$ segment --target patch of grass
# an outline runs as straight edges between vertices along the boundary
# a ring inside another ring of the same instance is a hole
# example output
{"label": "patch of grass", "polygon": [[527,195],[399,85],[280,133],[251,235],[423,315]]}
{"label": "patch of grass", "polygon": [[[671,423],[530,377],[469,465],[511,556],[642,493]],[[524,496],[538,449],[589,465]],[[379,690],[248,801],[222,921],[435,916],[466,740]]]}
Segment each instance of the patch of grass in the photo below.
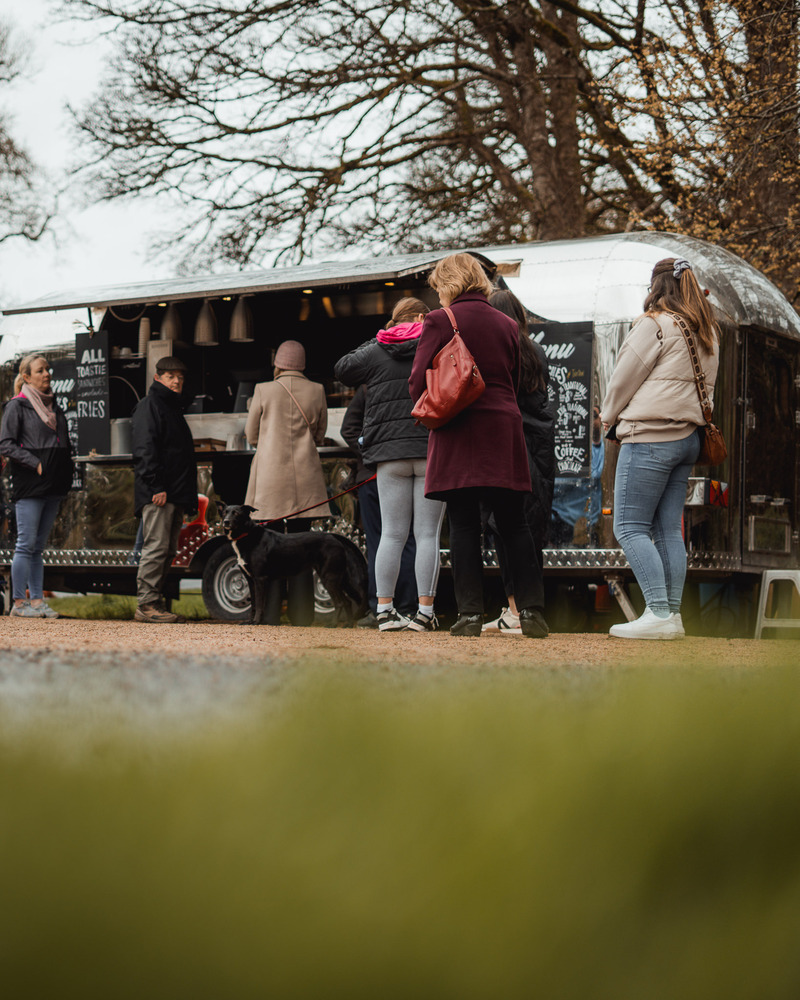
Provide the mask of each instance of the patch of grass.
{"label": "patch of grass", "polygon": [[[112,595],[80,595],[49,599],[48,603],[62,615],[73,618],[86,619],[132,620],[136,607],[136,598],[132,596]],[[172,610],[190,620],[200,620],[209,618],[201,594],[192,592],[182,592],[179,599],[172,604]]]}
{"label": "patch of grass", "polygon": [[71,747],[45,727],[0,743],[0,852],[3,862],[0,943],[4,984],[12,997],[193,998],[333,997],[538,998],[552,1000],[792,1000],[800,994],[800,727],[798,671],[756,672],[720,680],[703,673],[626,673],[571,697],[529,677],[494,677],[470,685],[410,683],[403,691],[353,678],[324,679],[324,667],[300,691],[254,717],[181,741],[96,728],[92,739]]}

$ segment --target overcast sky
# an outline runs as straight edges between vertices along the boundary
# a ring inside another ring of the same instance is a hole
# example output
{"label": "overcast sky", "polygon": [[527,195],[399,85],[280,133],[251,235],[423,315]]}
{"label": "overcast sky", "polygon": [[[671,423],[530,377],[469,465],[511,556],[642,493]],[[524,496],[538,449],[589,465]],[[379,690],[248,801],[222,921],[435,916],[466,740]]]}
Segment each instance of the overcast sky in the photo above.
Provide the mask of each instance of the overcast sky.
{"label": "overcast sky", "polygon": [[[164,224],[164,207],[158,214],[150,201],[113,205],[80,205],[81,191],[61,197],[59,217],[52,234],[33,244],[17,239],[0,245],[0,305],[19,304],[56,291],[171,276],[169,265],[150,262],[147,251],[148,233]],[[63,183],[63,171],[75,153],[75,138],[70,132],[66,103],[80,104],[91,97],[103,68],[103,43],[81,44],[88,31],[87,27],[55,24],[48,0],[0,0],[0,18],[17,27],[16,36],[29,42],[29,55],[21,78],[12,89],[0,93],[0,106],[11,119],[11,133],[48,174],[52,188]]]}

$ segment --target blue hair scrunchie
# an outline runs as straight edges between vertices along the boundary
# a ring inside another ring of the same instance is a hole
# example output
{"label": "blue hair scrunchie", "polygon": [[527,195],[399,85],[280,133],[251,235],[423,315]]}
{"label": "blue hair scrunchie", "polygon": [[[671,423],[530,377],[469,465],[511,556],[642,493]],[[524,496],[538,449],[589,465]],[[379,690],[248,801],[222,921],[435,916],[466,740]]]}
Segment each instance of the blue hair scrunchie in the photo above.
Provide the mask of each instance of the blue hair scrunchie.
{"label": "blue hair scrunchie", "polygon": [[692,270],[691,264],[686,259],[676,259],[673,268],[673,276],[675,279],[679,279],[681,274],[684,270]]}

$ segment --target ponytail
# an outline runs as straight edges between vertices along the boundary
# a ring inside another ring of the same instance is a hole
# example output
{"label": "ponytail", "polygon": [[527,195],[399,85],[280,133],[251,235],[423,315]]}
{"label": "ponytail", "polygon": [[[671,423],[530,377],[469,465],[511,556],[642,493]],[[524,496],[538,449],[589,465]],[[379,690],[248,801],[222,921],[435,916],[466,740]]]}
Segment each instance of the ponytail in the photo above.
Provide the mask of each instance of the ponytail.
{"label": "ponytail", "polygon": [[681,315],[695,332],[697,338],[706,353],[711,353],[714,345],[719,339],[718,329],[710,306],[703,291],[698,284],[688,261],[678,258],[666,258],[656,264],[652,273],[650,291],[644,303],[645,313],[652,314],[667,311],[675,312]]}

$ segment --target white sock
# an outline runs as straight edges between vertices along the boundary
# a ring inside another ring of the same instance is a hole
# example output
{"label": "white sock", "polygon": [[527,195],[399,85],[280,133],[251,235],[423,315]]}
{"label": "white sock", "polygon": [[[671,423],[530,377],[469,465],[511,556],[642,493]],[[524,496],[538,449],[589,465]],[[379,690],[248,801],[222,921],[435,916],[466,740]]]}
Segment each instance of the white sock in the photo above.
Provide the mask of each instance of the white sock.
{"label": "white sock", "polygon": [[433,617],[433,606],[429,605],[424,606],[420,604],[418,608],[418,614],[422,615],[426,617]]}
{"label": "white sock", "polygon": [[389,612],[394,610],[393,600],[386,604],[377,603],[377,614],[381,614]]}

